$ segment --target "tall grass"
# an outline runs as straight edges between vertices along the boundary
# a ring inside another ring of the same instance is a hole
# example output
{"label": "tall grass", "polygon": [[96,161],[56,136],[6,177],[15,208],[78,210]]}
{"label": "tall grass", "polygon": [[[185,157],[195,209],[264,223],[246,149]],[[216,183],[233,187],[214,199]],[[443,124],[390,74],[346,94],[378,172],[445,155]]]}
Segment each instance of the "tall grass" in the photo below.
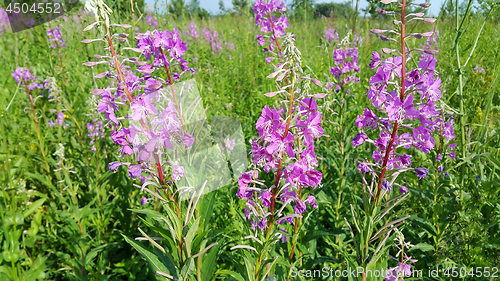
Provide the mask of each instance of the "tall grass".
{"label": "tall grass", "polygon": [[[59,26],[68,47],[61,48],[61,57],[49,47],[45,24],[19,33],[0,34],[0,130],[0,157],[2,225],[0,232],[0,280],[153,280],[154,272],[142,258],[123,238],[141,236],[136,227],[148,228],[133,209],[139,209],[142,195],[127,177],[125,170],[109,171],[109,163],[117,159],[118,153],[109,138],[95,140],[96,154],[91,150],[86,124],[96,116],[88,116],[95,105],[89,97],[97,85],[92,76],[105,70],[103,66],[83,67],[99,51],[96,45],[81,44],[83,27],[91,23],[92,19],[83,15],[77,22],[71,16],[51,22],[51,26]],[[500,125],[500,85],[498,77],[500,68],[500,30],[498,20],[477,14],[459,18],[440,18],[434,26],[440,31],[437,69],[443,82],[443,98],[455,113],[460,127],[456,127],[457,138],[461,140],[456,159],[447,165],[448,177],[434,175],[422,180],[411,174],[404,175],[411,194],[401,207],[410,217],[402,230],[406,240],[415,245],[410,255],[418,260],[412,267],[425,270],[437,267],[498,267],[500,252]],[[354,124],[357,115],[370,104],[365,95],[369,79],[374,73],[368,66],[372,52],[386,46],[368,31],[372,28],[384,29],[390,19],[359,19],[356,30],[364,42],[359,47],[360,82],[353,86],[349,97],[331,96],[338,101],[345,100],[343,107],[335,105],[325,114],[323,126],[330,137],[323,137],[316,146],[324,186],[314,190],[319,206],[302,225],[294,255],[298,269],[346,268],[345,261],[335,247],[350,247],[350,234],[343,217],[351,217],[350,202],[361,202],[362,187],[355,160],[370,157],[372,151],[352,148],[350,141],[356,132]],[[235,44],[235,49],[213,54],[211,48],[203,39],[190,40],[185,59],[198,71],[195,76],[208,116],[224,115],[239,118],[247,142],[257,136],[255,125],[264,105],[277,105],[277,99],[267,98],[262,94],[274,91],[274,82],[267,79],[265,56],[255,39],[258,32],[251,17],[226,15],[209,19],[195,20],[197,27],[217,30],[222,40]],[[240,243],[247,223],[238,214],[245,207],[235,196],[238,183],[233,183],[213,193],[204,207],[212,215],[209,228],[213,230],[212,241],[219,242],[214,276],[231,281],[235,272],[243,273],[244,265],[228,249]],[[324,43],[322,37],[330,19],[291,20],[290,31],[296,35],[296,47],[301,50],[304,63],[324,83],[329,81],[333,46]],[[26,108],[31,106],[25,89],[18,86],[10,74],[20,65],[41,78],[53,77],[60,91],[60,106],[65,108],[67,128],[49,126],[50,109],[57,107],[46,96],[33,103],[39,126],[39,136],[31,113]],[[158,15],[159,28],[187,30],[190,19],[178,20]],[[137,26],[142,33],[150,27],[137,17],[124,19],[122,14],[120,21],[132,24],[131,39]],[[335,19],[335,26],[341,38],[348,34],[352,20]],[[434,157],[415,152],[413,163],[434,162]],[[60,143],[64,146],[64,165],[76,173],[59,170],[62,156],[53,154],[60,149]],[[421,42],[410,38],[406,43],[416,48]],[[283,249],[284,260],[288,258],[288,249]],[[474,69],[477,65],[485,69],[484,73]],[[468,275],[464,280],[477,280]],[[461,60],[457,70],[457,54]],[[391,215],[399,216],[399,208]],[[388,254],[396,255],[395,247]]]}

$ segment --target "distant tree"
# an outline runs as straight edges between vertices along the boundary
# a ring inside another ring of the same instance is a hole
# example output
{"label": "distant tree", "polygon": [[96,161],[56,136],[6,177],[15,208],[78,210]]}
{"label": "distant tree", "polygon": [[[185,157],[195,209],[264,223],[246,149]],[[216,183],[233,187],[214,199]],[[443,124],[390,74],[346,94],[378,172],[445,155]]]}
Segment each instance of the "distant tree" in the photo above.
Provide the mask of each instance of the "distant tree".
{"label": "distant tree", "polygon": [[446,0],[441,6],[441,11],[440,11],[442,18],[450,17],[454,15],[455,13],[455,5],[454,5],[452,0]]}
{"label": "distant tree", "polygon": [[218,5],[219,5],[219,9],[221,14],[226,14],[228,12],[226,8],[225,7],[223,0],[219,0]]}
{"label": "distant tree", "polygon": [[490,16],[490,18],[498,20],[499,18],[500,20],[500,0],[478,0],[478,5],[476,8],[477,12],[483,14],[487,13],[492,9],[493,9],[492,13]]}
{"label": "distant tree", "polygon": [[364,15],[369,14],[371,18],[375,18],[379,17],[379,13],[376,11],[379,9],[383,9],[385,5],[381,3],[377,0],[367,0],[368,4],[368,6],[364,9],[361,10],[366,14]]}
{"label": "distant tree", "polygon": [[[380,0],[367,0],[369,4],[365,9],[360,9],[366,14],[370,14],[371,19],[372,18],[377,18],[388,17],[378,13],[377,10],[393,11],[397,11],[400,8],[399,5],[392,3],[394,4],[385,5],[387,4],[382,4]],[[408,13],[414,13],[423,12],[425,13],[427,9],[421,7],[417,5],[409,5],[406,11]],[[407,0],[407,4],[414,2],[414,0]],[[417,3],[419,3],[423,1],[417,1]],[[423,2],[430,2],[427,0]]]}
{"label": "distant tree", "polygon": [[178,18],[182,18],[185,14],[187,10],[186,9],[185,1],[183,0],[171,0],[171,2],[169,6],[168,7],[168,12],[173,15],[174,15]]}
{"label": "distant tree", "polygon": [[293,14],[293,16],[299,18],[303,18],[305,21],[307,18],[311,18],[314,16],[315,10],[314,6],[315,2],[315,0],[293,0],[291,6]]}
{"label": "distant tree", "polygon": [[243,14],[245,15],[249,13],[251,5],[249,0],[232,0],[232,3],[235,11],[239,14]]}
{"label": "distant tree", "polygon": [[130,15],[134,10],[134,13],[144,13],[144,0],[126,0],[122,1],[108,0],[104,0],[104,1],[114,12],[118,12],[122,15]]}
{"label": "distant tree", "polygon": [[187,7],[187,11],[191,16],[200,18],[206,18],[210,17],[210,13],[205,9],[200,7],[200,0],[191,0],[190,4]]}
{"label": "distant tree", "polygon": [[322,16],[329,17],[331,12],[332,10],[333,12],[333,16],[336,17],[342,17],[349,18],[352,12],[351,10],[351,6],[348,2],[340,3],[330,2],[332,3],[319,3],[315,5],[315,7],[316,11],[315,16]]}

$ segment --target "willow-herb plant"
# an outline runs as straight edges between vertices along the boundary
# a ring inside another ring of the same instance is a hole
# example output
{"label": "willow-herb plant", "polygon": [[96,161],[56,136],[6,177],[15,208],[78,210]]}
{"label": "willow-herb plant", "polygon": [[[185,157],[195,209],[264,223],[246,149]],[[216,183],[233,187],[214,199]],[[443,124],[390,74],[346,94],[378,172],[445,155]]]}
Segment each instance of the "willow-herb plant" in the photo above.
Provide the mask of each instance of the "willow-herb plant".
{"label": "willow-herb plant", "polygon": [[[135,240],[149,240],[154,247],[154,253],[148,250],[140,244],[124,236],[126,240],[147,260],[156,274],[174,280],[191,280],[195,275],[197,280],[204,280],[214,272],[212,260],[215,254],[210,253],[210,258],[204,259],[203,255],[218,243],[208,244],[208,227],[207,212],[196,212],[200,198],[204,191],[206,181],[198,186],[177,186],[186,173],[181,160],[200,144],[194,139],[201,129],[195,113],[200,100],[196,99],[187,104],[188,94],[196,87],[192,81],[174,83],[179,80],[183,74],[195,72],[182,57],[187,50],[187,44],[180,39],[178,30],[168,31],[155,30],[136,35],[136,48],[126,47],[121,48],[120,43],[128,40],[128,34],[122,33],[112,34],[111,28],[131,28],[126,24],[112,24],[109,17],[112,12],[101,0],[90,1],[88,5],[96,17],[96,22],[84,29],[88,31],[99,25],[101,38],[83,40],[82,43],[105,42],[107,54],[94,56],[101,61],[84,63],[92,67],[102,64],[110,66],[108,70],[94,77],[99,78],[111,78],[110,86],[92,91],[94,95],[101,96],[96,109],[105,115],[107,127],[111,129],[111,138],[118,145],[121,156],[127,159],[134,156],[135,162],[128,161],[117,161],[110,163],[110,169],[115,170],[122,166],[127,166],[129,177],[140,180],[141,184],[135,186],[148,193],[151,198],[142,197],[141,205],[146,205],[150,199],[155,201],[155,210],[145,209],[136,209],[132,211],[147,215],[147,219],[140,218],[143,222],[157,233],[161,237],[151,237],[139,228],[141,235]],[[128,57],[123,54],[130,51],[141,54],[139,57]],[[128,115],[117,116],[121,109],[129,109]],[[163,207],[165,215],[159,213],[158,205]]]}
{"label": "willow-herb plant", "polygon": [[[309,189],[320,186],[322,175],[316,168],[318,163],[314,150],[314,140],[322,136],[321,117],[316,101],[311,93],[310,81],[321,87],[321,82],[305,74],[302,68],[303,64],[301,54],[295,45],[295,36],[283,30],[288,27],[287,19],[282,13],[286,10],[282,1],[261,2],[257,0],[254,7],[256,18],[256,24],[261,27],[261,31],[271,35],[257,35],[260,46],[268,45],[264,51],[272,55],[265,60],[269,63],[274,62],[275,71],[267,77],[275,80],[277,91],[265,94],[267,97],[280,96],[288,109],[265,106],[255,126],[259,133],[259,138],[252,140],[252,152],[251,169],[239,178],[239,190],[236,195],[246,201],[245,216],[251,223],[251,229],[246,237],[248,244],[235,246],[231,249],[246,249],[243,258],[246,269],[246,280],[266,280],[267,277],[275,275],[275,266],[280,256],[287,256],[283,262],[291,268],[298,260],[294,261],[294,254],[303,216],[308,205],[316,209],[315,197],[309,194]],[[258,177],[264,173],[273,174],[274,180],[267,184]],[[275,248],[280,241],[289,244],[286,253]],[[279,18],[272,13],[281,13]],[[324,97],[323,93],[316,97]],[[284,271],[289,272],[287,267]]]}
{"label": "willow-herb plant", "polygon": [[45,163],[45,167],[46,172],[50,172],[50,168],[48,163],[47,156],[48,156],[43,144],[39,121],[39,117],[36,112],[35,105],[38,98],[43,96],[43,92],[38,96],[34,96],[34,92],[46,89],[47,87],[46,83],[39,78],[33,75],[28,68],[17,67],[16,70],[12,70],[12,76],[18,85],[18,89],[20,87],[26,91],[26,95],[28,96],[31,108],[32,116],[35,126],[40,149]]}
{"label": "willow-herb plant", "polygon": [[[345,220],[353,239],[354,253],[349,255],[343,248],[339,248],[351,267],[356,268],[357,276],[364,281],[375,278],[367,273],[383,269],[389,247],[387,242],[392,240],[394,230],[403,224],[408,217],[393,213],[396,206],[409,196],[408,188],[397,181],[399,175],[408,171],[415,171],[419,178],[425,178],[429,170],[424,167],[411,167],[412,147],[427,154],[438,147],[440,151],[443,144],[454,138],[452,122],[446,122],[438,112],[438,108],[443,108],[441,98],[441,81],[436,70],[436,50],[415,48],[410,49],[408,40],[411,36],[417,39],[431,36],[433,32],[407,34],[406,29],[409,22],[419,20],[433,24],[435,19],[423,17],[424,13],[405,13],[409,5],[419,5],[424,8],[429,7],[429,3],[418,4],[388,0],[381,1],[387,4],[393,3],[400,8],[400,13],[378,10],[382,14],[391,14],[395,16],[394,24],[397,30],[388,30],[372,29],[371,33],[378,34],[383,41],[395,42],[397,49],[382,48],[384,54],[397,54],[383,60],[377,52],[373,53],[369,68],[377,68],[375,75],[369,79],[370,87],[367,92],[367,96],[376,110],[365,108],[363,114],[357,116],[356,125],[361,130],[352,141],[353,146],[358,146],[367,142],[373,145],[372,160],[359,161],[358,169],[363,183],[363,201],[359,209],[351,205],[352,221]],[[395,34],[400,40],[388,37],[382,34]],[[374,131],[379,130],[378,137]],[[442,128],[447,128],[443,134]],[[393,187],[399,187],[398,192]],[[419,56],[414,53],[424,54]],[[411,70],[410,65],[415,65]]]}

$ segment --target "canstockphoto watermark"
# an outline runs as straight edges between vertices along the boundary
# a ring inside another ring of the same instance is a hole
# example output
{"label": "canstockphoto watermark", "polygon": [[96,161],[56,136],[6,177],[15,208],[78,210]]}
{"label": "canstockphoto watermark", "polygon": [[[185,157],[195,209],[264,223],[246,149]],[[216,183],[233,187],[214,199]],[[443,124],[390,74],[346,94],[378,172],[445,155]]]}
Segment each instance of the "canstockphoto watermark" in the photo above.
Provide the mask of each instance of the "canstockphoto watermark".
{"label": "canstockphoto watermark", "polygon": [[[345,277],[361,277],[365,272],[367,277],[386,277],[392,275],[396,275],[393,277],[403,277],[402,273],[401,271],[401,276],[399,276],[391,270],[384,269],[370,270],[366,270],[362,267],[352,268],[354,267],[348,267],[344,269],[332,268],[328,267],[324,267],[320,269],[302,269],[300,270],[296,267],[292,267],[288,275],[293,278],[298,277],[315,278],[322,277],[320,278],[338,277],[336,278]],[[417,278],[422,277],[424,271],[420,270],[412,270],[409,275],[406,273],[406,277],[413,277]]]}

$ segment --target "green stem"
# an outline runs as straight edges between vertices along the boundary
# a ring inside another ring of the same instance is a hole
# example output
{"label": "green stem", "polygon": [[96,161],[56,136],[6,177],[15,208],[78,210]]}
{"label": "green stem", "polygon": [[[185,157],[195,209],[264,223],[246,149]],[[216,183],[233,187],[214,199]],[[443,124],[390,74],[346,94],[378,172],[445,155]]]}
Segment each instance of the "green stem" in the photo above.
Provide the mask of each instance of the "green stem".
{"label": "green stem", "polygon": [[[461,148],[462,158],[466,159],[465,158],[466,154],[465,133],[465,124],[466,120],[464,112],[463,87],[463,81],[462,68],[460,60],[459,43],[459,39],[461,35],[461,28],[467,15],[469,8],[467,9],[462,22],[460,22],[459,11],[459,0],[456,0],[456,12],[455,19],[456,27],[455,50],[456,54],[457,70],[459,77],[459,86],[458,91],[460,99],[460,121],[461,143]],[[464,171],[465,165],[462,165],[461,167],[460,178],[461,184],[463,187],[464,179]]]}

